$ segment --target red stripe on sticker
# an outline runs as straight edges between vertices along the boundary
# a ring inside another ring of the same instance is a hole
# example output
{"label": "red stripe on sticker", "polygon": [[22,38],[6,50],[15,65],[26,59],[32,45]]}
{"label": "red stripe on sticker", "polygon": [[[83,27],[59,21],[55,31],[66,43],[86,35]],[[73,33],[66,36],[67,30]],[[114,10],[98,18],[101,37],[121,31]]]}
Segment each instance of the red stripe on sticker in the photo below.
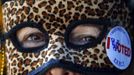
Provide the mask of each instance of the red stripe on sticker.
{"label": "red stripe on sticker", "polygon": [[107,49],[111,48],[110,47],[110,37],[108,37],[107,44]]}

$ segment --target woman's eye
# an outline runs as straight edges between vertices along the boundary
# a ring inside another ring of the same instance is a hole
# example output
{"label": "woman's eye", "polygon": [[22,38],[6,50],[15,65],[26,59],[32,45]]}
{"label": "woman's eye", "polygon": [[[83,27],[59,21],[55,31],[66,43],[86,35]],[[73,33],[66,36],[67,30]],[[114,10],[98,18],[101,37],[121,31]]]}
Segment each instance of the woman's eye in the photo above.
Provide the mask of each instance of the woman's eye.
{"label": "woman's eye", "polygon": [[75,45],[82,45],[91,44],[95,43],[95,42],[99,36],[101,32],[101,29],[99,28],[102,28],[96,25],[80,25],[76,27],[70,32],[69,37],[69,42]]}
{"label": "woman's eye", "polygon": [[18,40],[22,46],[22,47],[27,48],[33,48],[40,47],[46,45],[48,37],[48,36],[44,34],[46,33],[44,33],[38,29],[37,28],[33,28],[27,27],[22,29],[18,31],[17,30],[17,34]]}
{"label": "woman's eye", "polygon": [[95,41],[95,37],[90,36],[86,36],[82,35],[74,38],[70,38],[70,42],[76,45],[80,45],[91,44]]}
{"label": "woman's eye", "polygon": [[94,37],[90,36],[85,36],[87,37],[83,37],[81,41],[83,44],[91,43],[96,39]]}
{"label": "woman's eye", "polygon": [[24,36],[24,38],[22,42],[23,47],[27,48],[31,48],[43,46],[46,42],[45,37],[43,34],[44,33],[34,33]]}
{"label": "woman's eye", "polygon": [[44,40],[44,38],[42,34],[40,33],[33,33],[35,34],[31,34],[26,37],[25,37],[24,41],[28,41],[39,42]]}

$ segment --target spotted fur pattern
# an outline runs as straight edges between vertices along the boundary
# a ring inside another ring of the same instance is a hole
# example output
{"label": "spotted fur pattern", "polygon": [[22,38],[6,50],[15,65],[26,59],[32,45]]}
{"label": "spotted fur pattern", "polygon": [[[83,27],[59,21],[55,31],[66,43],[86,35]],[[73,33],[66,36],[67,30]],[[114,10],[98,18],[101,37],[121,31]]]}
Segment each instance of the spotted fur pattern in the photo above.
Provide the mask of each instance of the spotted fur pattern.
{"label": "spotted fur pattern", "polygon": [[[7,69],[8,75],[25,75],[29,72],[41,66],[48,61],[53,58],[56,59],[64,59],[65,61],[69,61],[74,63],[80,64],[84,67],[99,68],[113,68],[113,66],[110,62],[106,54],[105,45],[105,37],[100,44],[93,48],[89,48],[84,50],[79,51],[67,48],[64,42],[64,38],[63,35],[67,26],[72,20],[76,20],[92,18],[108,18],[113,20],[114,21],[120,21],[125,28],[130,29],[130,19],[129,12],[126,6],[122,0],[13,0],[15,1],[10,1],[5,3],[3,6],[3,20],[5,27],[5,32],[7,32],[12,28],[18,24],[25,21],[29,20],[33,21],[37,23],[41,23],[43,25],[44,29],[48,32],[50,37],[50,41],[48,47],[38,53],[26,53],[20,52],[15,48],[10,40],[6,40],[6,45],[7,49],[6,53],[7,61]],[[111,27],[110,25],[109,28]]]}

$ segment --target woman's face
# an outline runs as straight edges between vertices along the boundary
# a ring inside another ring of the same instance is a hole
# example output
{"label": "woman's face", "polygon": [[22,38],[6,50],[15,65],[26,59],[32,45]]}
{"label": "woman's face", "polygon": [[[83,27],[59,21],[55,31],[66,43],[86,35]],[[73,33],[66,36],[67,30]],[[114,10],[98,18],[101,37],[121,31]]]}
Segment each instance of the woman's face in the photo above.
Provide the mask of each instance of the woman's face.
{"label": "woman's face", "polygon": [[[8,73],[12,75],[17,74],[17,75],[22,74],[26,74],[33,75],[37,74],[42,75],[80,75],[91,74],[91,72],[110,71],[115,69],[115,68],[111,62],[110,62],[106,52],[105,45],[105,40],[108,29],[110,29],[111,23],[108,19],[114,19],[115,21],[119,19],[121,22],[127,19],[129,17],[125,16],[124,17],[122,21],[119,16],[125,13],[115,15],[110,12],[118,9],[122,9],[121,7],[113,7],[113,4],[118,5],[122,5],[118,2],[112,1],[108,2],[102,1],[104,0],[99,1],[93,0],[89,1],[85,0],[78,1],[80,0],[56,0],[58,1],[52,0],[48,1],[40,0],[13,0],[15,1],[10,1],[5,3],[3,6],[3,15],[4,29],[6,34],[6,38],[7,38],[5,46],[6,44],[7,49],[6,53],[7,63],[7,69]],[[127,12],[124,14],[128,13],[127,10],[123,10]],[[117,19],[113,18],[117,17]],[[104,5],[105,7],[101,6]]]}
{"label": "woman's face", "polygon": [[[83,45],[89,43],[87,42],[92,42],[96,40],[94,39],[97,39],[102,31],[103,28],[102,27],[104,26],[94,25],[87,24],[83,25],[84,24],[80,25],[74,28],[71,32],[69,36],[70,39],[68,40],[72,43],[78,45]],[[42,45],[44,45],[45,41],[44,38],[46,38],[42,35],[45,35],[40,31],[38,29],[27,27],[24,28],[19,30],[18,30],[16,34],[18,34],[15,36],[17,36],[19,41],[21,42],[23,47],[29,47],[31,48],[36,47]],[[43,74],[46,75],[83,75],[83,74],[76,72],[74,72],[70,70],[63,68],[62,68],[57,67],[53,68],[49,70],[45,73]]]}

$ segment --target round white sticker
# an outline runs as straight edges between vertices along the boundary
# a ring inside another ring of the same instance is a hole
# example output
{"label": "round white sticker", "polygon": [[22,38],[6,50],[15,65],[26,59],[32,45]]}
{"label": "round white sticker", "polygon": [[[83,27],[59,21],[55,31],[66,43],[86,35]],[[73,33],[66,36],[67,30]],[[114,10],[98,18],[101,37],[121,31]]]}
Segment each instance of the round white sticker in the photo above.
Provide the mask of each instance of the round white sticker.
{"label": "round white sticker", "polygon": [[127,32],[124,28],[120,26],[115,26],[117,27],[112,28],[108,34],[106,40],[106,47],[105,45],[106,49],[107,55],[110,60],[115,67],[121,70],[122,70],[126,69],[129,65],[131,61],[132,53],[131,46],[131,42],[129,36]]}

